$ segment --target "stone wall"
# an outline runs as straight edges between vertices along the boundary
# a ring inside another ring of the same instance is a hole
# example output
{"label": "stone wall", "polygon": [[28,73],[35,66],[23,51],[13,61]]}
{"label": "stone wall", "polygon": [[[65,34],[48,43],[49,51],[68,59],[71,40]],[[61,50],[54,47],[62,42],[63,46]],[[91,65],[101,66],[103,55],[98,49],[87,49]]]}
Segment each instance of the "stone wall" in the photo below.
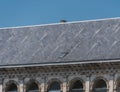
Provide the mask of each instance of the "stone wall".
{"label": "stone wall", "polygon": [[[27,88],[30,83],[34,82],[38,85],[39,91],[40,92],[47,92],[51,84],[52,83],[56,81],[59,83],[60,83],[60,88],[62,92],[70,92],[71,86],[75,81],[80,80],[83,86],[83,88],[84,92],[94,92],[93,90],[95,86],[96,84],[97,86],[97,80],[101,80],[105,81],[107,89],[107,92],[116,92],[117,88],[120,87],[119,82],[120,74],[119,63],[115,64],[103,63],[105,64],[91,64],[73,65],[52,66],[34,67],[25,67],[0,69],[1,76],[0,77],[0,92],[6,92],[7,89],[10,84],[14,83],[17,87],[18,92],[26,92]],[[99,85],[99,82],[98,83]]]}

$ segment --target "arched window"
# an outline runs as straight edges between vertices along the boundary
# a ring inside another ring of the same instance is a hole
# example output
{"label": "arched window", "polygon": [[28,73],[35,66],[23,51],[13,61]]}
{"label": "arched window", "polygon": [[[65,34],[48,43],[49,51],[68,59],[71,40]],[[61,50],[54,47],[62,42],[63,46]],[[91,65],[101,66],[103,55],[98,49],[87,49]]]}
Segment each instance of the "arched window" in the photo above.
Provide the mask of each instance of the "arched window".
{"label": "arched window", "polygon": [[39,92],[39,90],[38,85],[34,82],[33,82],[29,84],[27,90],[27,92]]}
{"label": "arched window", "polygon": [[13,83],[12,83],[8,85],[6,91],[7,92],[18,92],[17,87],[17,85]]}
{"label": "arched window", "polygon": [[94,84],[93,92],[107,92],[107,87],[106,82],[102,79],[98,79],[100,80],[96,80]]}
{"label": "arched window", "polygon": [[83,85],[81,81],[80,80],[76,80],[78,81],[73,82],[71,88],[70,87],[70,92],[83,92]]}
{"label": "arched window", "polygon": [[60,85],[60,83],[56,81],[51,83],[49,88],[48,91],[49,92],[61,92]]}

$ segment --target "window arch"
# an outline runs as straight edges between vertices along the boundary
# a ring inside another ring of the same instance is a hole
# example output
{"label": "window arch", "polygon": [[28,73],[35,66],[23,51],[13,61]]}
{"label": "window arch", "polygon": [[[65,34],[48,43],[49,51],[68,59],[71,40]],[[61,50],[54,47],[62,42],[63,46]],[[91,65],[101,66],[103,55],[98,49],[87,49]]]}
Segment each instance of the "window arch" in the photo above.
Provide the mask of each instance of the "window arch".
{"label": "window arch", "polygon": [[107,92],[107,86],[106,81],[105,81],[102,79],[98,79],[94,82],[93,91],[94,92]]}
{"label": "window arch", "polygon": [[7,86],[6,91],[7,92],[18,92],[17,85],[15,83],[11,83]]}
{"label": "window arch", "polygon": [[51,83],[48,89],[48,92],[61,92],[60,83],[57,81],[55,81]]}
{"label": "window arch", "polygon": [[77,80],[73,82],[72,83],[70,87],[70,92],[83,92],[83,82],[82,84],[81,80]]}
{"label": "window arch", "polygon": [[39,92],[39,88],[37,83],[33,82],[30,82],[27,86],[27,91],[25,92]]}

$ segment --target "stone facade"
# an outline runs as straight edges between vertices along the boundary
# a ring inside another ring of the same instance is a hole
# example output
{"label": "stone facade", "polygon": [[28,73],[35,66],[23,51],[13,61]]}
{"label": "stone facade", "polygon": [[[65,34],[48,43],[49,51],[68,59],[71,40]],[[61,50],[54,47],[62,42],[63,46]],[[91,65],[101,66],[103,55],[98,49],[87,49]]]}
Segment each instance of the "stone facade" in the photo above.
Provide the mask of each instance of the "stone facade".
{"label": "stone facade", "polygon": [[[0,92],[14,92],[15,85],[16,85],[17,89],[16,88],[17,92],[50,92],[49,90],[52,84],[52,83],[56,82],[60,85],[60,89],[59,90],[63,92],[119,92],[116,90],[118,90],[120,86],[119,82],[120,74],[120,63],[95,63],[91,64],[80,64],[64,65],[50,66],[32,67],[24,67],[12,68],[8,68],[0,69],[1,77],[1,79],[0,84],[1,82],[0,88]],[[83,91],[72,91],[73,85],[75,86],[75,82],[76,82],[79,81],[78,83],[80,87]],[[105,86],[107,91],[95,91],[96,86],[97,87],[101,87],[102,89],[102,85]],[[30,89],[29,86],[34,87]],[[37,87],[34,86],[36,84]],[[80,82],[81,84],[81,85],[79,84]],[[33,91],[28,91],[31,90]],[[34,91],[37,90],[39,91]],[[12,88],[13,86],[14,88]],[[35,87],[35,90],[34,88]]]}

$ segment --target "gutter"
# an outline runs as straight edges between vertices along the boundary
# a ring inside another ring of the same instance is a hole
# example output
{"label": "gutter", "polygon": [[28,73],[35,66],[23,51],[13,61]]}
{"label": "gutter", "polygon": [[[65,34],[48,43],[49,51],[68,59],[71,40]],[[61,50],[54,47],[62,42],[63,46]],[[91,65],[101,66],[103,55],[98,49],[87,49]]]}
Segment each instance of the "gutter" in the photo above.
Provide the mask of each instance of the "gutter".
{"label": "gutter", "polygon": [[95,64],[100,63],[118,63],[119,62],[120,64],[120,59],[113,59],[115,60],[109,59],[111,60],[90,60],[76,61],[66,61],[62,62],[64,61],[58,62],[51,62],[47,63],[49,62],[43,63],[37,63],[23,64],[14,64],[4,65],[0,65],[0,68],[16,68],[29,67],[33,67],[46,66],[54,66],[58,65],[56,66],[67,65],[71,65],[75,64],[73,65],[78,64],[88,64],[95,63],[93,64],[97,63]]}

